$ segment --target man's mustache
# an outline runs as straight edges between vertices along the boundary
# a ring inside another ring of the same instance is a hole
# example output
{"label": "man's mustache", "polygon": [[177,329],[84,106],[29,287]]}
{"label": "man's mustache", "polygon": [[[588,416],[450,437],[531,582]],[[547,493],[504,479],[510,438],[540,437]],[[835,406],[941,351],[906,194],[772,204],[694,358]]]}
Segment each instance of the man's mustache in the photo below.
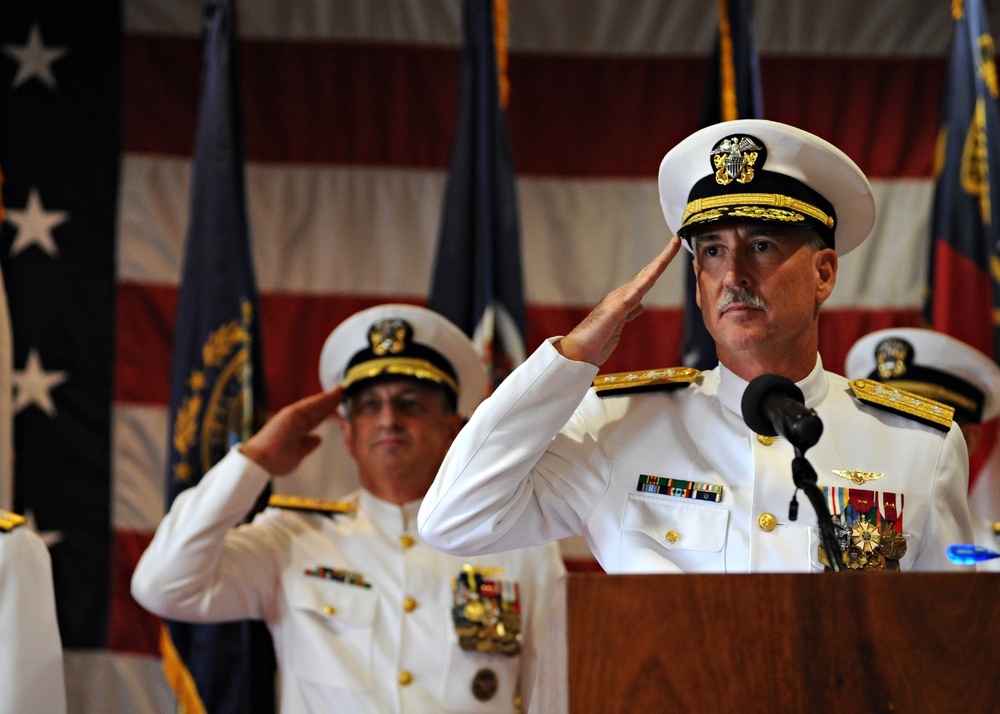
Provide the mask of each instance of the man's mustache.
{"label": "man's mustache", "polygon": [[753,308],[764,309],[766,305],[765,301],[760,296],[741,286],[734,286],[729,288],[724,296],[717,304],[717,308],[721,310],[734,303],[745,304]]}

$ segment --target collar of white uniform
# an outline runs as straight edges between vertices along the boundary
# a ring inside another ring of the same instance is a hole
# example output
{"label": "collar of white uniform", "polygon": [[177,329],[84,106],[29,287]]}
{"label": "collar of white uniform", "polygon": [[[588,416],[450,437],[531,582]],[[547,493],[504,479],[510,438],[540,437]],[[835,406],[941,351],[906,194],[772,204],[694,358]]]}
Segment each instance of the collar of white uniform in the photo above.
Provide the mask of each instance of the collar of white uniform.
{"label": "collar of white uniform", "polygon": [[407,533],[415,537],[417,532],[416,520],[421,500],[417,500],[406,503],[401,506],[381,499],[361,488],[360,502],[362,510],[379,530],[394,537]]}
{"label": "collar of white uniform", "polygon": [[[718,391],[719,399],[726,408],[735,413],[742,421],[742,397],[748,383],[721,364],[717,367],[720,377]],[[806,407],[814,408],[826,398],[829,390],[829,383],[820,357],[817,352],[816,363],[813,369],[807,377],[795,384],[802,390]]]}

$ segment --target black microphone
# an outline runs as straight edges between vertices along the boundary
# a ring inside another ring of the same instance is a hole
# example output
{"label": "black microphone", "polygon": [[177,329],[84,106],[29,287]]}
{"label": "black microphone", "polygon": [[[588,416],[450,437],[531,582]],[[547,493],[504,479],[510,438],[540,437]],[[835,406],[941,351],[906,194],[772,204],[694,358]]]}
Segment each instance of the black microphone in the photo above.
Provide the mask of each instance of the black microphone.
{"label": "black microphone", "polygon": [[743,395],[741,405],[743,418],[748,427],[757,433],[766,436],[780,435],[802,451],[816,444],[822,433],[823,425],[815,411],[805,407],[802,391],[789,379],[775,374],[763,374],[750,381]]}

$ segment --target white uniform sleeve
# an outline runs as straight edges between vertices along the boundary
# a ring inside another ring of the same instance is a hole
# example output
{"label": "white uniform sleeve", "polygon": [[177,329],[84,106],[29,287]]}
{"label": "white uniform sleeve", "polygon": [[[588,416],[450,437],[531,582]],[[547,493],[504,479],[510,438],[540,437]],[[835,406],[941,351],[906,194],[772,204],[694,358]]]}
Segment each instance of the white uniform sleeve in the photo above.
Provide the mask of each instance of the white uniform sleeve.
{"label": "white uniform sleeve", "polygon": [[[943,571],[954,570],[958,567],[947,558],[947,549],[950,545],[973,542],[974,534],[968,500],[969,458],[965,441],[957,424],[953,424],[941,450],[938,463],[929,487],[929,512],[924,536],[921,540],[922,547],[914,559],[912,569],[918,571]],[[963,566],[968,572],[975,570],[973,566]],[[904,504],[904,531],[906,526]]]}
{"label": "white uniform sleeve", "polygon": [[25,712],[42,712],[60,714],[66,712],[66,693],[64,680],[63,655],[57,622],[50,556],[44,542],[24,526],[0,535],[0,619],[0,631],[5,642],[0,650],[0,714],[21,714]]}
{"label": "white uniform sleeve", "polygon": [[548,714],[564,714],[568,709],[568,680],[566,667],[565,592],[567,574],[558,544],[551,543],[542,547],[527,549],[524,555],[531,564],[533,601],[531,607],[529,637],[521,654],[522,662],[520,690],[524,712],[544,712]]}
{"label": "white uniform sleeve", "polygon": [[280,566],[270,567],[277,559],[277,535],[251,525],[234,528],[248,513],[268,482],[269,474],[234,448],[206,474],[198,485],[179,494],[158,528],[151,543],[140,559],[132,577],[131,590],[136,601],[149,611],[163,618],[193,622],[211,622],[242,619],[266,619],[276,593]]}
{"label": "white uniform sleeve", "polygon": [[418,525],[421,536],[434,548],[457,555],[487,553],[540,544],[577,534],[581,526],[578,515],[564,498],[546,498],[532,479],[532,472],[554,438],[579,406],[598,371],[594,365],[571,361],[561,356],[549,341],[544,343],[498,387],[494,394],[480,405],[453,443],[419,510]]}

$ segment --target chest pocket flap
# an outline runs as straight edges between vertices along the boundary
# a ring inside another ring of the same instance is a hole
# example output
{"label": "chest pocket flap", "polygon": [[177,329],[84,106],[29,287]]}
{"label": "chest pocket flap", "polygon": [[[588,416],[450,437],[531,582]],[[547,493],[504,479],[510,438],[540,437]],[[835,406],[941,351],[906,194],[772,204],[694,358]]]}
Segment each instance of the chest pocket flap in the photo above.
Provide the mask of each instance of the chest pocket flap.
{"label": "chest pocket flap", "polygon": [[359,626],[371,625],[375,618],[377,607],[377,597],[371,589],[360,586],[341,583],[316,577],[303,576],[293,581],[289,590],[289,601],[291,606],[298,610],[313,613],[327,621]]}
{"label": "chest pocket flap", "polygon": [[628,494],[622,525],[624,531],[643,534],[654,540],[664,549],[710,552],[720,552],[725,544],[728,513],[726,509],[715,506],[701,505],[684,500],[660,496],[656,497],[639,494]]}
{"label": "chest pocket flap", "polygon": [[373,685],[373,646],[378,597],[371,589],[303,575],[292,580],[287,587],[290,621],[283,635],[294,642],[289,660],[289,670],[286,676],[326,688],[369,691]]}

